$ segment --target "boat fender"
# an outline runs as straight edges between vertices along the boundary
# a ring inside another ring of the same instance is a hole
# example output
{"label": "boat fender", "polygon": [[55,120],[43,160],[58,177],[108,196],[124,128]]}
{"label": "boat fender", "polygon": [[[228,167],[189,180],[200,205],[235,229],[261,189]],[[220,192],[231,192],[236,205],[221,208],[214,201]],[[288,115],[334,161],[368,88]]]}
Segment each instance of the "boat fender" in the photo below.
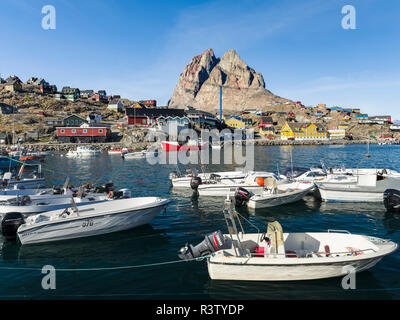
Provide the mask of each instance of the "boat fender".
{"label": "boat fender", "polygon": [[18,212],[8,212],[4,217],[1,224],[1,228],[2,234],[6,240],[15,240],[17,235],[17,231],[20,225],[24,224],[25,223],[24,218],[22,214]]}
{"label": "boat fender", "polygon": [[326,257],[329,257],[330,255],[330,250],[329,245],[325,245],[324,249],[326,254]]}

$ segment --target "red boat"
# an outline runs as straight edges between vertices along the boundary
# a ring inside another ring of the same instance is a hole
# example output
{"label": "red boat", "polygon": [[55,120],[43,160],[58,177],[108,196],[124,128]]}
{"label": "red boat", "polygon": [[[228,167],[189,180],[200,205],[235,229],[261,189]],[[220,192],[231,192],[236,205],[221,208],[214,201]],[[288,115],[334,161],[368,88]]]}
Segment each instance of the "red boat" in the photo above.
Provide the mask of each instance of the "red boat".
{"label": "red boat", "polygon": [[208,143],[201,143],[195,140],[189,140],[188,144],[182,145],[180,144],[176,141],[162,141],[162,146],[164,151],[170,151],[189,150],[200,150],[204,149],[208,147]]}

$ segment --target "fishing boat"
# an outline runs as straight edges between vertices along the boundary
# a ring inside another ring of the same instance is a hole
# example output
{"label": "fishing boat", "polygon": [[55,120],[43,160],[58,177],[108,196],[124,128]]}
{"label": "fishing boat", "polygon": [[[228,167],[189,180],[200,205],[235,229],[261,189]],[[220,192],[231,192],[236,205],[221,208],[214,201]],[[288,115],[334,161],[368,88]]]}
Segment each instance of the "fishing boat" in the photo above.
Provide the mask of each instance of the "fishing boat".
{"label": "fishing boat", "polygon": [[208,142],[203,143],[197,140],[193,140],[191,139],[185,144],[183,144],[177,141],[161,141],[162,145],[163,151],[176,151],[185,150],[183,151],[192,150],[200,150],[204,149],[208,147]]}
{"label": "fishing boat", "polygon": [[[200,257],[206,257],[209,276],[214,280],[272,281],[285,281],[310,280],[347,276],[351,272],[360,272],[371,268],[378,263],[381,259],[397,250],[398,245],[392,241],[371,236],[352,234],[348,231],[332,230],[325,232],[315,232],[283,233],[282,227],[278,221],[269,223],[265,232],[245,233],[238,215],[234,210],[231,200],[227,199],[224,210],[224,216],[229,229],[229,234],[224,234],[220,231],[214,232],[206,236],[204,241],[196,246],[186,244],[180,251],[179,258],[189,260]],[[238,221],[241,229],[237,228],[236,221]]]}
{"label": "fishing boat", "polygon": [[305,196],[314,188],[314,183],[290,182],[284,184],[278,185],[275,179],[272,177],[270,178],[266,178],[264,184],[265,187],[262,193],[254,195],[244,188],[238,188],[235,192],[235,206],[238,207],[246,205],[250,208],[256,209],[261,208],[273,207],[291,203],[301,200]]}
{"label": "fishing boat", "polygon": [[316,184],[319,190],[319,192],[323,201],[354,202],[383,202],[383,195],[385,190],[390,189],[400,189],[400,177],[394,177],[378,174],[364,174],[356,176],[354,180],[344,181],[338,183],[334,181],[318,182]]}
{"label": "fishing boat", "polygon": [[263,192],[264,188],[264,182],[266,178],[272,177],[276,180],[278,184],[282,184],[287,183],[287,180],[279,176],[272,172],[262,172],[250,171],[241,179],[231,179],[227,178],[221,179],[217,177],[213,177],[208,180],[204,182],[196,178],[192,178],[191,185],[192,189],[197,190],[200,196],[227,196],[227,194],[233,197],[237,188],[242,187],[246,189],[250,192],[254,194],[259,194]]}
{"label": "fishing boat", "polygon": [[86,157],[95,156],[99,154],[101,152],[98,150],[93,149],[89,146],[78,146],[76,150],[69,150],[66,154],[65,156],[68,157]]}
{"label": "fishing boat", "polygon": [[37,243],[50,242],[78,238],[93,236],[115,232],[134,228],[148,223],[156,217],[168,204],[171,200],[154,197],[143,197],[137,198],[121,199],[117,201],[110,201],[102,203],[91,204],[83,207],[78,207],[73,204],[71,208],[46,212],[36,215],[30,216],[25,220],[20,218],[17,224],[7,225],[8,219],[2,226],[7,233],[7,238],[12,239],[13,229],[22,245]]}

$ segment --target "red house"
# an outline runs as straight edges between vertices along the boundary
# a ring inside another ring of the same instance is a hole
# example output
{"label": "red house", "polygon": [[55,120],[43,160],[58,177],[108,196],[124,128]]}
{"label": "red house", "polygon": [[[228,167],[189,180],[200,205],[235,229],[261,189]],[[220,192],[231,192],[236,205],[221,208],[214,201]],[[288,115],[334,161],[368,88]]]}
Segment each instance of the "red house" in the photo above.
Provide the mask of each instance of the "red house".
{"label": "red house", "polygon": [[138,102],[141,104],[142,104],[147,107],[156,107],[156,100],[142,100]]}
{"label": "red house", "polygon": [[102,95],[98,93],[93,93],[91,97],[91,99],[98,102],[102,102],[107,103],[108,101],[108,100],[107,96]]}
{"label": "red house", "polygon": [[291,119],[295,119],[295,114],[292,110],[291,112],[288,112],[288,118]]}
{"label": "red house", "polygon": [[272,117],[261,117],[260,122],[258,126],[259,127],[269,127],[273,126],[273,121]]}
{"label": "red house", "polygon": [[176,117],[181,118],[185,116],[185,111],[182,109],[155,108],[154,108],[126,108],[125,113],[125,125],[132,125],[149,126],[156,123],[157,118],[162,117]]}
{"label": "red house", "polygon": [[86,124],[82,127],[57,127],[56,130],[57,136],[57,140],[61,142],[68,143],[73,142],[71,143],[79,142],[77,143],[100,142],[104,142],[108,141],[111,135],[111,131],[109,127],[102,125],[94,125],[90,126]]}

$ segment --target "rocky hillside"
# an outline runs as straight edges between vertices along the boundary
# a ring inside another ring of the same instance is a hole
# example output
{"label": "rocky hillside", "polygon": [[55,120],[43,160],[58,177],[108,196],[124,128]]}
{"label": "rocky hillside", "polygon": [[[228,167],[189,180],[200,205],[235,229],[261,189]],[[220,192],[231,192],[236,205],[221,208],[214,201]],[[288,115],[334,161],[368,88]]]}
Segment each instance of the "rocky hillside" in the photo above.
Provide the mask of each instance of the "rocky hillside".
{"label": "rocky hillside", "polygon": [[[68,115],[75,114],[84,118],[91,112],[96,112],[100,113],[106,122],[114,122],[124,115],[107,110],[107,104],[81,98],[74,102],[66,100],[56,100],[53,94],[42,94],[38,86],[32,85],[22,84],[22,92],[10,92],[6,90],[3,85],[0,85],[0,103],[17,108],[18,112],[16,114],[0,115],[0,132],[11,132],[15,130],[18,137],[22,137],[23,133],[30,130],[38,131],[42,137],[50,134],[53,128],[45,126],[45,121],[52,118],[63,118]],[[122,99],[122,102],[129,105],[130,101]]]}
{"label": "rocky hillside", "polygon": [[201,54],[193,58],[185,68],[179,79],[172,96],[168,103],[169,107],[182,108],[189,106],[203,110],[214,112],[219,111],[220,91],[219,86],[223,87],[222,103],[224,111],[236,112],[248,109],[263,108],[268,105],[280,102],[286,102],[290,100],[277,96],[265,88],[265,83],[262,74],[257,72],[246,64],[234,50],[230,50],[225,53],[222,58],[216,58],[212,49],[208,49]]}

